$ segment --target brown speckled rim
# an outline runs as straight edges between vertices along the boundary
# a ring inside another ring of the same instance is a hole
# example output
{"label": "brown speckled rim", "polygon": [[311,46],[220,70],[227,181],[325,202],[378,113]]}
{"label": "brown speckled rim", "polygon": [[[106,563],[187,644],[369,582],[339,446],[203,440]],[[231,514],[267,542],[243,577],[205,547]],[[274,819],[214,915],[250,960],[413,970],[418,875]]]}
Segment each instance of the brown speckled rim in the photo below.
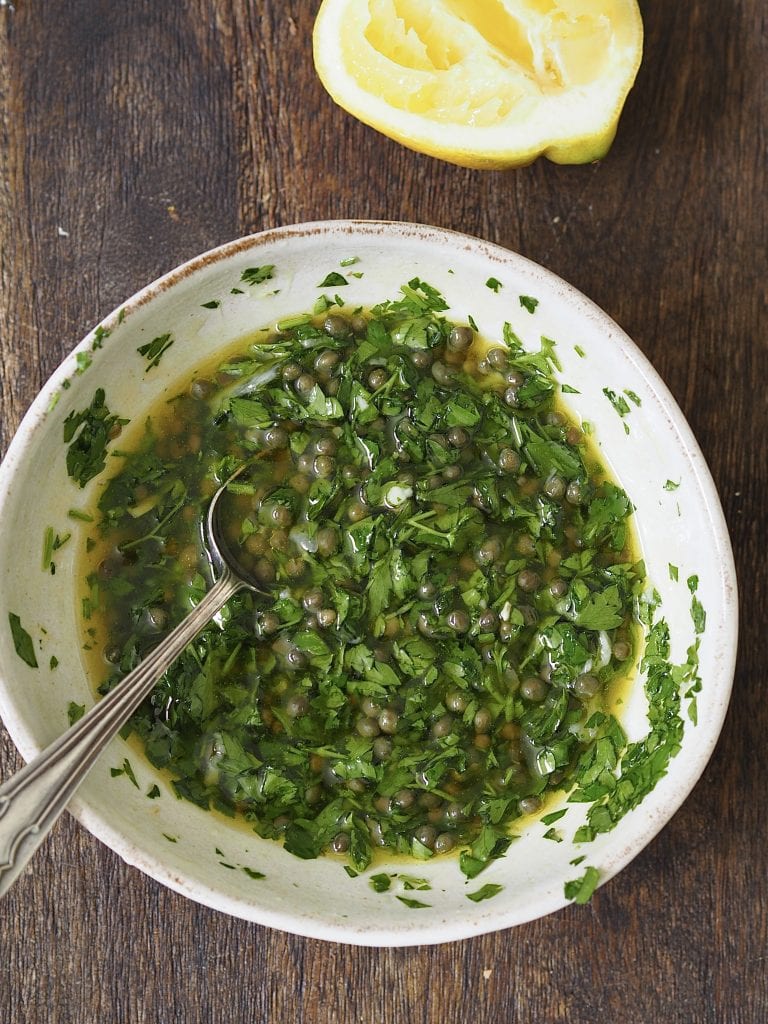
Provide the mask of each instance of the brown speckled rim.
{"label": "brown speckled rim", "polygon": [[[462,250],[484,258],[490,267],[504,267],[525,273],[543,284],[615,343],[654,399],[657,412],[672,430],[705,505],[719,572],[721,602],[718,629],[722,641],[707,684],[718,694],[704,733],[688,755],[675,788],[659,806],[648,799],[636,809],[628,840],[607,850],[601,862],[601,885],[628,864],[671,818],[695,786],[711,756],[720,733],[730,697],[736,655],[738,620],[737,584],[731,546],[720,502],[706,462],[679,407],[652,365],[628,336],[593,302],[557,276],[524,257],[484,240],[438,227],[406,222],[344,220],[303,223],[269,230],[227,242],[188,261],[141,289],[101,322],[102,329],[111,330],[152,301],[198,273],[241,253],[256,252],[273,244],[318,237],[412,239],[451,252]],[[70,810],[87,829],[128,862],[175,891],[212,908],[258,923],[309,937],[356,945],[389,946],[442,943],[470,937],[530,921],[567,905],[561,890],[549,892],[532,912],[500,915],[491,905],[468,908],[465,921],[433,920],[428,926],[412,915],[399,927],[382,929],[372,920],[369,927],[333,927],[299,906],[284,913],[270,912],[246,902],[227,897],[213,887],[191,880],[146,852],[126,833],[116,828],[77,797],[71,803]],[[39,427],[48,414],[50,401],[75,368],[75,353],[89,349],[95,333],[91,331],[52,375],[25,415],[0,467],[0,522],[14,482],[16,469],[35,442]],[[27,732],[0,680],[0,713],[12,738],[27,761],[41,749]]]}

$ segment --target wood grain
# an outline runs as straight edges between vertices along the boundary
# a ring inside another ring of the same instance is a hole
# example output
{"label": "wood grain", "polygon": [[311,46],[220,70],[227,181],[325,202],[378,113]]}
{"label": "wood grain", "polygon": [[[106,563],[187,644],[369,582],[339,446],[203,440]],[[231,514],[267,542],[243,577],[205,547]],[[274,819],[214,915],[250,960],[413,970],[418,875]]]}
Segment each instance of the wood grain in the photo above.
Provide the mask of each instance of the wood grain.
{"label": "wood grain", "polygon": [[[560,168],[544,161],[512,173],[483,173],[453,167],[410,152],[347,117],[326,97],[311,68],[311,27],[318,0],[187,0],[172,4],[94,0],[18,0],[0,11],[0,453],[42,382],[87,329],[144,283],[204,249],[247,232],[302,220],[349,217],[417,220],[478,234],[538,260],[591,296],[635,338],[667,382],[695,430],[723,500],[741,580],[741,644],[732,705],[716,754],[688,802],[646,850],[584,908],[573,908],[514,930],[440,947],[379,951],[321,944],[245,924],[187,902],[126,866],[69,819],[61,822],[34,865],[0,906],[0,1020],[11,1022],[249,1022],[438,1024],[446,1021],[659,1024],[761,1024],[768,1019],[768,790],[766,764],[765,636],[767,467],[766,156],[768,28],[763,0],[643,2],[647,52],[612,151],[602,164]],[[4,777],[20,764],[6,733],[1,734],[0,771]]]}

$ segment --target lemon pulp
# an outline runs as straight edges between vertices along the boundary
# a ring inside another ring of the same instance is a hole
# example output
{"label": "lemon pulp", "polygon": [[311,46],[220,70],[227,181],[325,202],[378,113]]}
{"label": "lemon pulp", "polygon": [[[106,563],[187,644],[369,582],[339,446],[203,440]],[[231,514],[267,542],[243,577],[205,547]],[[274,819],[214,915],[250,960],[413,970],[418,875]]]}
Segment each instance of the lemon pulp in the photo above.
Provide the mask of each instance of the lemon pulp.
{"label": "lemon pulp", "polygon": [[502,168],[523,165],[542,155],[560,163],[582,163],[602,157],[611,145],[626,96],[634,81],[642,54],[642,23],[636,0],[324,0],[315,22],[313,59],[320,78],[334,100],[362,121],[411,148],[467,167]]}

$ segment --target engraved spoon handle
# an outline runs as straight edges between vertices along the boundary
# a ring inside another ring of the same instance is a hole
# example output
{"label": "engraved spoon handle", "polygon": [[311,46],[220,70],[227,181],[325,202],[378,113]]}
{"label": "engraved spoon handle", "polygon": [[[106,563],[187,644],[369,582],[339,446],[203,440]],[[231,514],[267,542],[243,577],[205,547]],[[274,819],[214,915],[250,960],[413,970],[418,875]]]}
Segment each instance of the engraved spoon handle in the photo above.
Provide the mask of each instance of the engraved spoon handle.
{"label": "engraved spoon handle", "polygon": [[166,670],[235,592],[248,585],[224,565],[217,581],[185,619],[153,649],[145,659],[85,715],[35,758],[0,787],[0,896],[4,895],[22,871],[65,807],[100,753],[119,731]]}

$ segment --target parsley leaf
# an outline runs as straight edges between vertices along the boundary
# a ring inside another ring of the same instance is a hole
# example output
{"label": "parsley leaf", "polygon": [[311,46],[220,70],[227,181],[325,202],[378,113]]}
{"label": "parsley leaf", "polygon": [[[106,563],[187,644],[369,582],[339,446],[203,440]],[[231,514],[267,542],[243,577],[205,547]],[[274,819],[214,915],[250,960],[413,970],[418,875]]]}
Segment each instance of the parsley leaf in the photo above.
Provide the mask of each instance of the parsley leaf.
{"label": "parsley leaf", "polygon": [[587,903],[593,894],[600,878],[598,870],[593,867],[587,867],[585,873],[581,878],[565,883],[564,889],[564,893],[567,899],[572,900],[578,904],[583,904]]}
{"label": "parsley leaf", "polygon": [[272,279],[275,265],[266,265],[262,266],[247,268],[241,273],[240,281],[252,286]]}
{"label": "parsley leaf", "polygon": [[147,359],[147,363],[146,372],[155,367],[158,366],[163,355],[174,343],[170,333],[167,333],[154,338],[148,343],[138,347],[137,351]]}
{"label": "parsley leaf", "polygon": [[504,886],[496,883],[487,883],[474,892],[465,894],[466,898],[474,902],[478,902],[495,897],[499,893],[503,890]]}
{"label": "parsley leaf", "polygon": [[15,650],[18,656],[28,665],[33,668],[37,668],[38,664],[35,653],[33,643],[31,637],[21,624],[20,617],[14,613],[9,613],[9,623]]}
{"label": "parsley leaf", "polygon": [[71,411],[63,423],[63,438],[65,443],[71,442],[67,451],[66,462],[68,473],[82,488],[105,468],[107,447],[114,429],[129,422],[110,413],[105,401],[105,390],[100,388],[95,392],[90,406],[78,412]]}

